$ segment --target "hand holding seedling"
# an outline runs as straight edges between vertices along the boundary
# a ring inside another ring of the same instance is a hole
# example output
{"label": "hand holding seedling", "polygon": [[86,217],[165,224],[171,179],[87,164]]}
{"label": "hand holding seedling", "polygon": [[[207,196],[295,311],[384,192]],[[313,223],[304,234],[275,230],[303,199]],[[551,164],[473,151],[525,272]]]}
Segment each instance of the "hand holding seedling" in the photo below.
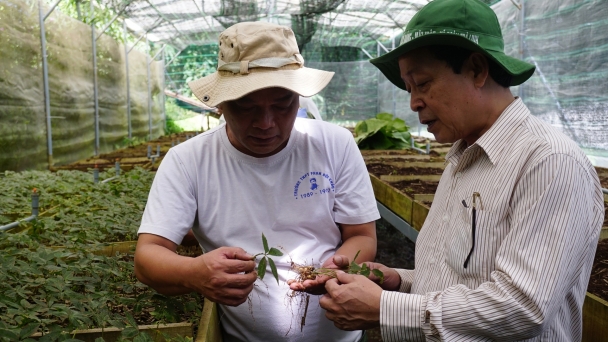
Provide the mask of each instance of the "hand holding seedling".
{"label": "hand holding seedling", "polygon": [[370,329],[379,326],[380,300],[383,291],[381,287],[365,276],[340,272],[336,278],[328,280],[325,285],[327,293],[320,298],[319,303],[322,308],[326,310],[326,317],[334,322],[335,326],[343,330],[353,330]]}
{"label": "hand holding seedling", "polygon": [[[322,294],[326,292],[324,285],[329,279],[336,278],[339,273],[358,274],[369,278],[381,284],[386,280],[382,270],[392,271],[384,265],[374,263],[366,262],[359,265],[355,261],[359,253],[358,251],[352,262],[349,263],[348,257],[343,255],[335,255],[323,264],[321,268],[315,268],[311,266],[300,266],[296,265],[294,269],[298,275],[297,279],[289,280],[288,283],[293,291],[303,291],[312,294]],[[397,281],[400,281],[399,275],[395,273]],[[391,283],[394,282],[394,276],[391,276]]]}
{"label": "hand holding seedling", "polygon": [[195,265],[199,267],[201,277],[191,280],[197,291],[209,299],[217,303],[232,306],[237,306],[246,301],[249,294],[253,288],[253,284],[258,277],[254,271],[255,264],[252,260],[253,256],[247,253],[243,249],[236,247],[221,247],[197,257],[198,261]]}
{"label": "hand holding seedling", "polygon": [[312,266],[305,266],[294,264],[293,263],[292,268],[298,275],[298,279],[290,279],[287,282],[291,290],[306,292],[310,294],[318,295],[326,293],[325,286],[325,282],[331,278],[335,277],[336,271],[347,268],[349,264],[343,265],[341,263],[343,259],[348,261],[348,258],[340,255],[335,255],[327,260],[326,260],[320,268],[315,268]]}

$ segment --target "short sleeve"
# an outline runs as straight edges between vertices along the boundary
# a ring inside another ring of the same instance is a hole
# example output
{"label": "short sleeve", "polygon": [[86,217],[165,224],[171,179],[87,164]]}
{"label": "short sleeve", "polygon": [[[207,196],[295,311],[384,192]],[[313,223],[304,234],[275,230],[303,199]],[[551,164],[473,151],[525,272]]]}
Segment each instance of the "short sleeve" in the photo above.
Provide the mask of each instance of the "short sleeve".
{"label": "short sleeve", "polygon": [[194,187],[184,165],[175,151],[170,150],[163,160],[155,176],[149,195],[138,234],[147,233],[157,235],[168,239],[177,244],[181,243],[182,239],[192,227],[197,210],[197,200],[195,194]]}

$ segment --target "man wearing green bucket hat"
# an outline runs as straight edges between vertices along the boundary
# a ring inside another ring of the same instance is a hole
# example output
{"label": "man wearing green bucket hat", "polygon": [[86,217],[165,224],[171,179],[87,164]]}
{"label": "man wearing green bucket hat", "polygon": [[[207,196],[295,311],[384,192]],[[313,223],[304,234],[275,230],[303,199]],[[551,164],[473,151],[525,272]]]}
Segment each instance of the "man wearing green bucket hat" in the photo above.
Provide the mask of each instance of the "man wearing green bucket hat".
{"label": "man wearing green bucket hat", "polygon": [[[604,214],[602,191],[596,172],[586,156],[573,141],[549,125],[532,116],[522,101],[511,94],[509,86],[523,84],[534,72],[534,66],[504,54],[500,26],[493,9],[477,0],[435,0],[423,7],[409,22],[399,47],[384,56],[371,60],[393,84],[411,93],[411,107],[439,142],[454,143],[446,158],[446,167],[441,179],[430,212],[416,240],[415,270],[394,269],[375,263],[367,263],[371,268],[383,271],[384,280],[343,273],[326,283],[327,294],[320,299],[320,304],[337,327],[347,330],[380,327],[383,341],[492,341],[580,341],[582,334],[582,307]],[[334,256],[334,265],[348,265],[347,257]]]}

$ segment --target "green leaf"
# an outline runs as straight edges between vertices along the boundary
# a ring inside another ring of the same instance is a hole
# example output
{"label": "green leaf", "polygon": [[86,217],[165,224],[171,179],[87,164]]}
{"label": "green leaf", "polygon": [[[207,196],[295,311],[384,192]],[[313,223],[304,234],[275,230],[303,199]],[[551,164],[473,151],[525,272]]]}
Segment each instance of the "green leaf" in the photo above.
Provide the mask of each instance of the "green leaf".
{"label": "green leaf", "polygon": [[137,328],[131,327],[127,327],[129,328],[124,329],[121,334],[124,338],[132,338],[138,335],[139,334],[139,330]]}
{"label": "green leaf", "polygon": [[278,273],[276,266],[274,262],[271,258],[268,258],[268,260],[272,273],[274,277],[277,281],[277,284],[279,284],[279,280]]}
{"label": "green leaf", "polygon": [[388,137],[384,134],[380,132],[379,132],[368,138],[368,142],[371,148],[377,150],[385,150],[393,148],[395,146],[390,138]]}
{"label": "green leaf", "polygon": [[107,322],[111,325],[116,328],[122,329],[125,328],[125,324],[121,321],[117,320],[108,320]]}
{"label": "green leaf", "polygon": [[10,330],[6,329],[0,329],[0,338],[6,338],[10,341],[15,341],[19,340],[19,336],[17,334]]}
{"label": "green leaf", "polygon": [[283,256],[283,253],[279,250],[278,249],[273,247],[274,248],[270,248],[270,250],[268,252],[269,255],[274,256]]}
{"label": "green leaf", "polygon": [[405,124],[405,121],[399,118],[395,118],[393,121],[392,126],[395,131],[405,132],[408,131],[409,127]]}
{"label": "green leaf", "polygon": [[393,139],[400,140],[408,144],[409,146],[410,142],[411,134],[410,132],[393,132],[392,131],[391,136]]}
{"label": "green leaf", "polygon": [[400,149],[409,148],[409,140],[410,136],[408,132],[409,128],[402,119],[396,118],[393,119],[393,115],[389,113],[378,113],[375,118],[368,119],[357,123],[355,127],[355,141],[360,149]]}
{"label": "green leaf", "polygon": [[268,243],[266,238],[264,234],[262,232],[262,235],[263,245],[265,253],[268,253],[269,251]]}
{"label": "green leaf", "polygon": [[132,315],[128,312],[125,314],[128,324],[132,327],[137,328],[138,325],[137,324],[135,320]]}
{"label": "green leaf", "polygon": [[154,342],[154,338],[153,340],[146,332],[140,334],[133,339],[133,342]]}
{"label": "green leaf", "polygon": [[362,135],[368,131],[366,122],[365,121],[361,121],[357,123],[355,127],[355,135],[358,137]]}
{"label": "green leaf", "polygon": [[258,266],[257,272],[258,274],[258,278],[263,279],[266,272],[266,265],[267,261],[265,260],[268,258],[264,257],[263,257],[260,262]]}
{"label": "green leaf", "polygon": [[376,116],[377,119],[390,122],[393,121],[393,115],[389,113],[383,112],[385,113],[378,113]]}
{"label": "green leaf", "polygon": [[384,277],[383,272],[377,269],[373,269],[372,272],[374,275],[380,279],[379,282],[381,284],[383,283],[384,279]]}
{"label": "green leaf", "polygon": [[20,334],[19,334],[21,339],[23,339],[30,336],[39,328],[40,324],[38,323],[30,323],[25,326],[26,327],[21,328]]}
{"label": "green leaf", "polygon": [[99,337],[95,339],[95,342],[105,342],[105,339],[103,337]]}

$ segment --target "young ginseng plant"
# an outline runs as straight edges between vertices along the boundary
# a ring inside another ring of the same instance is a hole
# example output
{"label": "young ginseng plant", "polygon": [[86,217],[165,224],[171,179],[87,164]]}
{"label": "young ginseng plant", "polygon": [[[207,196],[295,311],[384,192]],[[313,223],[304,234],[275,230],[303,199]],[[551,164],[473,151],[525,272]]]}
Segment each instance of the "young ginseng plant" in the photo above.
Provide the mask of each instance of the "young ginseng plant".
{"label": "young ginseng plant", "polygon": [[253,258],[254,262],[258,256],[263,256],[259,263],[257,267],[257,272],[259,280],[263,280],[266,272],[266,268],[267,264],[270,265],[271,271],[278,284],[279,280],[277,269],[275,264],[273,260],[270,256],[283,256],[283,253],[278,249],[273,247],[269,248],[267,240],[264,234],[262,234],[262,240],[264,249],[263,253],[254,254]]}
{"label": "young ginseng plant", "polygon": [[[336,269],[320,268],[316,268],[313,266],[303,266],[295,264],[292,264],[292,268],[298,275],[295,281],[302,282],[308,279],[313,280],[320,275],[324,275],[332,278],[336,277]],[[379,283],[382,284],[384,280],[384,276],[381,270],[375,269],[370,269],[368,265],[364,263],[360,266],[355,262],[360,252],[358,250],[353,260],[346,269],[342,270],[349,274],[358,274],[369,278],[370,273],[374,275],[379,279]]]}

